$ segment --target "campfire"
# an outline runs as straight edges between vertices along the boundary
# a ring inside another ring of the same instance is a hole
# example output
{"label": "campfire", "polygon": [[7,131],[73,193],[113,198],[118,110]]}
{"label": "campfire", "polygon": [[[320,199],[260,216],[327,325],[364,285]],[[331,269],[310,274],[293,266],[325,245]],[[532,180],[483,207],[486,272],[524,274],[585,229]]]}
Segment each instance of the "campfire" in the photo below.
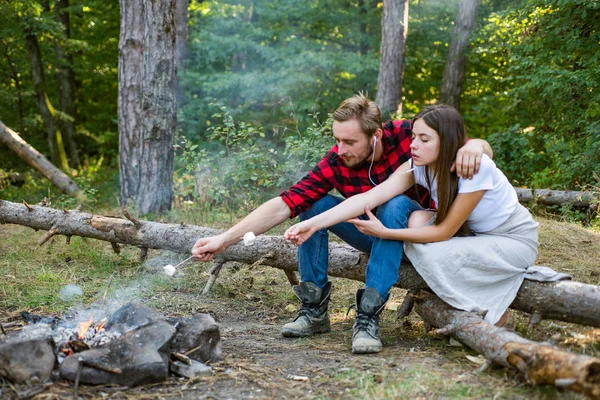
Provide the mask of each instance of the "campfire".
{"label": "campfire", "polygon": [[111,313],[104,312],[104,301],[100,310],[79,312],[60,318],[40,316],[24,312],[21,317],[28,323],[19,331],[5,331],[0,340],[0,375],[15,383],[35,383],[50,380],[65,379],[75,382],[76,388],[79,383],[98,384],[114,384],[132,386],[162,381],[171,373],[191,377],[210,369],[204,363],[220,359],[221,353],[219,329],[213,318],[205,313],[183,318],[169,319],[163,315],[141,304],[128,303]]}

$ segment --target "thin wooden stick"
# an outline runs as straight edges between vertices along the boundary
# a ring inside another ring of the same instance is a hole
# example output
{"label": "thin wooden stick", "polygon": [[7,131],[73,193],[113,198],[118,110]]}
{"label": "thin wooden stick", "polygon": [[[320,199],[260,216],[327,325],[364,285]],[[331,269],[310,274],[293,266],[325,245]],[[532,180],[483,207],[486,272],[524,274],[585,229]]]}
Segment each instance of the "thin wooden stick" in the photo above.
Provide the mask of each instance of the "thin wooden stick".
{"label": "thin wooden stick", "polygon": [[23,202],[23,203],[27,208],[29,212],[34,211],[34,208],[28,204],[24,199]]}
{"label": "thin wooden stick", "polygon": [[73,399],[76,400],[78,399],[78,392],[79,384],[81,373],[83,366],[83,360],[80,356],[78,359],[78,368],[74,385]]}
{"label": "thin wooden stick", "polygon": [[114,374],[122,374],[122,370],[123,369],[110,367],[101,363],[87,359],[81,359],[82,365],[88,367]]}
{"label": "thin wooden stick", "polygon": [[113,280],[114,274],[111,274],[109,278],[109,280],[105,289],[105,292],[104,292],[102,304],[100,310],[100,314],[101,314],[106,302],[107,295],[111,284]]}

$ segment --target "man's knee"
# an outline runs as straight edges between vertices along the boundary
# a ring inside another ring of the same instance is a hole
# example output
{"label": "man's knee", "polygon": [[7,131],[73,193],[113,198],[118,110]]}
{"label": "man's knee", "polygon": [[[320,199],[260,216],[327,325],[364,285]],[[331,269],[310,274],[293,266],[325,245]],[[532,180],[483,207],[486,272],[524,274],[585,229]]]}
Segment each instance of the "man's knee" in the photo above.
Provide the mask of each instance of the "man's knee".
{"label": "man's knee", "polygon": [[309,209],[303,212],[299,216],[299,220],[303,221],[313,217],[314,216],[322,213],[334,207],[339,204],[340,200],[335,197],[331,195],[328,195],[314,203]]}
{"label": "man's knee", "polygon": [[409,214],[415,207],[413,200],[408,197],[404,195],[400,195],[391,199],[387,202],[383,204],[378,207],[377,215],[378,217],[385,216],[389,214],[396,215],[399,213],[405,213]]}

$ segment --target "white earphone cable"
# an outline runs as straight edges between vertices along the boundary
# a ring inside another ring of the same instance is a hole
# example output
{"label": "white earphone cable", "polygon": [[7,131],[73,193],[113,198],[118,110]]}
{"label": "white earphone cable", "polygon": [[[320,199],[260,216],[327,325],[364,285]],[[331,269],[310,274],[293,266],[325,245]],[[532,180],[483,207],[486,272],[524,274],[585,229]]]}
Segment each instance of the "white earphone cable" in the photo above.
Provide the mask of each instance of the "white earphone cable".
{"label": "white earphone cable", "polygon": [[374,158],[376,149],[377,140],[375,136],[373,136],[374,140],[371,162],[368,171],[368,178],[371,183],[375,186],[377,186],[377,184],[372,180],[371,175],[371,170],[374,162]]}

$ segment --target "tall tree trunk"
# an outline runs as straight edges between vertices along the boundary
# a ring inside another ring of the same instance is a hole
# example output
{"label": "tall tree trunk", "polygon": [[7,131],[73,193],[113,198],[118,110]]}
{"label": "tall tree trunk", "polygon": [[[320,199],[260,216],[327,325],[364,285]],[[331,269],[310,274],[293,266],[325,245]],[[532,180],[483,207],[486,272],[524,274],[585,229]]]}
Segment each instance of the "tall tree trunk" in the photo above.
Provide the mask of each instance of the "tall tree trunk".
{"label": "tall tree trunk", "polygon": [[69,171],[69,168],[63,143],[61,134],[56,126],[55,115],[55,111],[48,98],[46,88],[44,72],[39,44],[36,36],[30,32],[25,34],[26,47],[30,60],[36,103],[45,125],[47,134],[47,138],[51,154],[52,162],[58,167],[65,171]]}
{"label": "tall tree trunk", "polygon": [[364,56],[368,53],[369,47],[369,43],[368,39],[369,39],[367,32],[367,7],[364,0],[359,0],[358,3],[359,10],[361,20],[359,25],[360,27],[360,43],[359,48],[360,54]]}
{"label": "tall tree trunk", "polygon": [[402,108],[401,100],[405,61],[406,45],[406,41],[408,26],[409,0],[386,0],[383,2],[382,25],[382,36],[380,50],[380,65],[378,79],[378,87],[376,101],[386,118],[391,114],[401,112]]}
{"label": "tall tree trunk", "polygon": [[460,105],[460,97],[466,69],[467,59],[467,50],[470,43],[470,34],[474,27],[476,22],[477,11],[481,0],[460,0],[452,34],[452,38],[450,44],[442,81],[440,95],[440,103],[447,104],[459,109]]}
{"label": "tall tree trunk", "polygon": [[19,121],[20,131],[23,132],[24,130],[24,114],[23,99],[21,81],[19,75],[15,69],[12,61],[10,55],[8,44],[6,40],[2,39],[2,43],[4,48],[4,54],[13,80],[17,91],[18,102],[19,116]]}
{"label": "tall tree trunk", "polygon": [[175,0],[157,0],[144,2],[140,0],[121,0],[121,26],[119,75],[119,120],[120,142],[121,202],[123,206],[132,201],[143,215],[151,212],[160,213],[170,209],[172,198],[173,170],[173,142],[176,118],[175,16]]}
{"label": "tall tree trunk", "polygon": [[[59,95],[59,106],[60,110],[64,115],[57,119],[57,121],[60,127],[70,167],[75,168],[79,167],[80,163],[76,143],[74,139],[75,133],[76,110],[75,103],[76,96],[75,75],[72,67],[73,63],[73,57],[65,51],[64,47],[58,42],[55,47],[56,63],[56,73]],[[70,15],[68,10],[69,4],[69,0],[57,0],[55,6],[55,12],[58,20],[62,23],[64,30],[66,39],[70,40]]]}
{"label": "tall tree trunk", "polygon": [[140,165],[142,184],[139,191],[137,203],[142,214],[152,212],[161,213],[171,209],[173,178],[173,159],[174,155],[173,144],[176,126],[176,66],[175,4],[175,0],[156,0],[145,4],[144,39],[144,67],[142,91],[142,134],[143,152]]}
{"label": "tall tree trunk", "polygon": [[[177,69],[178,73],[183,72],[185,60],[187,59],[188,50],[187,39],[188,41],[189,0],[176,0],[175,20],[176,32],[177,60]],[[177,84],[177,104],[180,108],[184,101],[183,85]]]}
{"label": "tall tree trunk", "polygon": [[120,0],[120,32],[119,49],[118,78],[119,83],[118,98],[119,157],[120,181],[120,202],[124,205],[137,198],[141,180],[140,169],[140,162],[142,151],[141,133],[142,97],[143,40],[144,32],[143,26],[144,0]]}

